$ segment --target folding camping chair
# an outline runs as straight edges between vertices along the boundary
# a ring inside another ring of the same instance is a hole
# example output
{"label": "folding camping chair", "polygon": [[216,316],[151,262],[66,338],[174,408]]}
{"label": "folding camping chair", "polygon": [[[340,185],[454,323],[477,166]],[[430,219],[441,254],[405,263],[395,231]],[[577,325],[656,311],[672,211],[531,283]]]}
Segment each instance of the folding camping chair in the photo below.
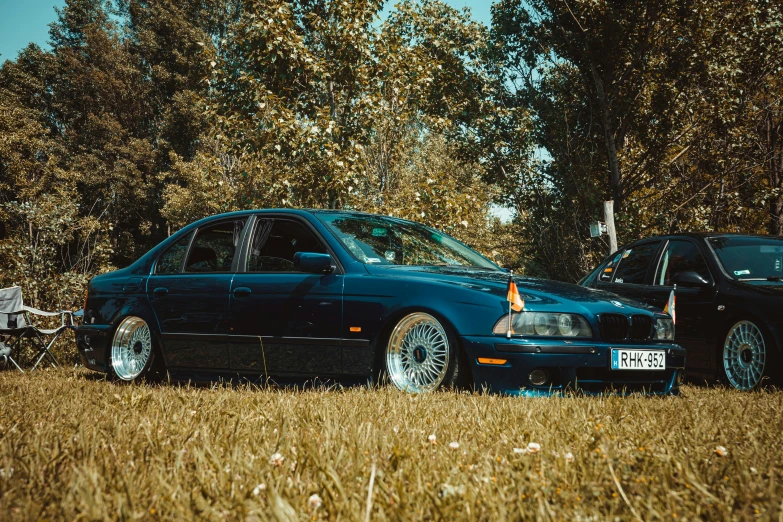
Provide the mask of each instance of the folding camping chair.
{"label": "folding camping chair", "polygon": [[[50,350],[54,343],[64,331],[75,329],[73,321],[74,312],[69,311],[47,312],[26,306],[23,303],[21,287],[15,287],[0,289],[0,359],[13,364],[19,371],[23,371],[18,363],[14,360],[12,356],[22,339],[29,338],[38,350],[31,360],[35,361],[31,371],[35,369],[47,357],[55,368],[59,363]],[[61,323],[59,327],[51,329],[39,328],[31,323],[30,314],[46,317],[61,316]],[[48,343],[44,340],[48,336],[53,336]],[[1,337],[6,337],[6,342],[2,342]],[[5,343],[13,340],[10,345]]]}

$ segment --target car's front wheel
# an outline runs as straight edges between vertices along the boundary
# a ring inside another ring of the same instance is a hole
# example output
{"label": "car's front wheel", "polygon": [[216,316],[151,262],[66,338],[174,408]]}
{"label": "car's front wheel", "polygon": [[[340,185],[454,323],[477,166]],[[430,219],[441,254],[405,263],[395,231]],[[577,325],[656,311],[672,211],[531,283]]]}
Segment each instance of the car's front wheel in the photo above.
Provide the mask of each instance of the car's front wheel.
{"label": "car's front wheel", "polygon": [[421,393],[455,385],[461,369],[456,340],[447,327],[431,315],[423,312],[415,312],[405,316],[395,326],[388,339],[385,352],[385,366],[388,377],[398,389],[413,393]]}
{"label": "car's front wheel", "polygon": [[125,381],[131,381],[143,378],[150,380],[157,380],[161,375],[161,362],[157,356],[151,331],[148,324],[141,318],[134,316],[128,316],[120,323],[115,331],[112,341],[111,350],[111,371],[116,378]]}
{"label": "car's front wheel", "polygon": [[754,322],[747,320],[738,321],[729,331],[722,346],[722,368],[724,376],[730,385],[737,389],[747,391],[757,388],[768,374],[770,366],[770,357],[772,348],[761,329]]}

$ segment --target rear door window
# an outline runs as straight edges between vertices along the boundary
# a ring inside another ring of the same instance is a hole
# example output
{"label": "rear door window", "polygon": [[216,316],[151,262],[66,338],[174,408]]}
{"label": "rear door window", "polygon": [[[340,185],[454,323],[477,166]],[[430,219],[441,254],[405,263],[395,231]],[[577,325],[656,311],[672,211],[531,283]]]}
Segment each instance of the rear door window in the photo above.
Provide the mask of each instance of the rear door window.
{"label": "rear door window", "polygon": [[645,284],[648,270],[655,257],[661,242],[651,242],[637,245],[627,249],[620,255],[613,269],[613,282],[621,284],[636,284],[640,285]]}
{"label": "rear door window", "polygon": [[185,267],[185,272],[231,272],[234,257],[242,235],[245,219],[240,220],[226,221],[213,225],[209,225],[199,229],[191,247]]}

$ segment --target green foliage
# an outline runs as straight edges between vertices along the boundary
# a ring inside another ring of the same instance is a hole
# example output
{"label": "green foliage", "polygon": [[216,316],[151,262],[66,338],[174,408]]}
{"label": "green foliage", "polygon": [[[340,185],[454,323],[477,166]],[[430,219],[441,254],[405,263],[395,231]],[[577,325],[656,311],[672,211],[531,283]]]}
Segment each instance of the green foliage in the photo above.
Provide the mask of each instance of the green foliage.
{"label": "green foliage", "polygon": [[[97,212],[93,215],[81,212],[73,191],[59,190],[53,194],[44,194],[31,201],[0,203],[0,210],[7,227],[16,232],[9,238],[0,242],[0,287],[22,286],[25,304],[48,310],[77,310],[82,308],[84,291],[90,278],[97,273],[112,269],[110,259],[113,253],[109,239],[111,231],[110,226]],[[52,349],[61,362],[68,364],[75,357],[71,336],[64,336]],[[44,318],[33,316],[36,326],[52,328],[59,326],[60,317]],[[27,343],[20,346],[25,353],[17,360],[24,361],[33,355],[31,344]]]}
{"label": "green foliage", "polygon": [[[92,233],[108,254],[77,261],[52,260],[51,274],[64,274],[77,264],[89,274],[126,264],[184,224],[216,212],[257,207],[336,207],[386,213],[413,218],[444,229],[510,266],[540,275],[575,281],[607,252],[605,243],[587,238],[588,222],[599,219],[603,199],[614,198],[620,242],[653,233],[681,230],[723,230],[783,234],[783,9],[773,0],[708,1],[500,0],[493,7],[493,24],[488,28],[438,0],[407,0],[390,7],[380,0],[333,1],[327,0],[68,0],[51,27],[51,52],[32,45],[0,68],[0,235],[7,256],[32,243],[26,208],[71,214],[73,224],[101,218]],[[514,208],[517,218],[508,226],[489,219],[493,203]],[[79,234],[65,227],[56,249],[79,252]],[[26,262],[15,260],[17,275],[3,279],[18,281]]]}
{"label": "green foliage", "polygon": [[654,233],[707,230],[781,233],[783,202],[780,198],[783,118],[781,74],[783,63],[779,50],[783,33],[783,11],[779,3],[752,0],[736,2],[690,2],[668,1],[625,2],[581,0],[571,2],[502,0],[494,6],[492,47],[503,81],[515,95],[514,104],[532,111],[535,142],[543,154],[530,173],[519,169],[518,182],[509,187],[520,217],[516,226],[527,243],[526,261],[532,272],[575,281],[607,251],[603,243],[587,238],[588,223],[601,218],[601,201],[614,198],[620,243]]}

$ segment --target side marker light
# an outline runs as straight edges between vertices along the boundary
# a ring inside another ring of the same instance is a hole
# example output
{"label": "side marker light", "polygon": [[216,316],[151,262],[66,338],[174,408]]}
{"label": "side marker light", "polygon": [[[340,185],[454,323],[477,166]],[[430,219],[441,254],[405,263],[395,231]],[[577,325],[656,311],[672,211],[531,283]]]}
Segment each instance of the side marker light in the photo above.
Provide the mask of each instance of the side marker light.
{"label": "side marker light", "polygon": [[506,359],[484,358],[478,358],[478,362],[481,364],[496,365],[502,365],[506,363],[507,361]]}

